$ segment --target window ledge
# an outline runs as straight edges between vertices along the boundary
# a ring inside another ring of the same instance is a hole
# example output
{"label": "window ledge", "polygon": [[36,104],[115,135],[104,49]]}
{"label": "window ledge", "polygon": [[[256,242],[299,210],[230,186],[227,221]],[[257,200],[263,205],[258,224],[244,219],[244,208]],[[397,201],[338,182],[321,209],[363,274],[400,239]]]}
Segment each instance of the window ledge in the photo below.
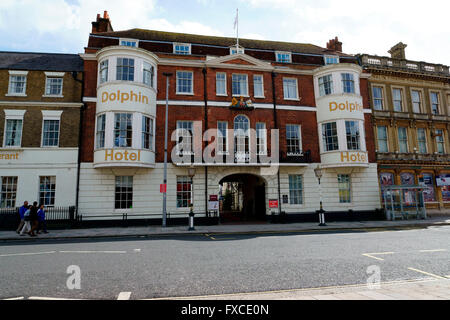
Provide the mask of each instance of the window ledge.
{"label": "window ledge", "polygon": [[228,97],[228,94],[217,94],[216,92],[216,96],[227,97]]}
{"label": "window ledge", "polygon": [[9,93],[7,94],[5,94],[5,96],[20,97],[27,97],[27,94],[21,94],[17,93],[13,94]]}
{"label": "window ledge", "polygon": [[265,99],[265,96],[254,96],[255,99]]}
{"label": "window ledge", "polygon": [[193,92],[189,93],[176,92],[176,95],[187,95],[192,96],[195,94]]}
{"label": "window ledge", "polygon": [[42,97],[55,98],[64,98],[64,96],[62,95],[42,95]]}
{"label": "window ledge", "polygon": [[284,100],[295,101],[299,101],[302,99],[298,98],[284,98]]}
{"label": "window ledge", "polygon": [[250,96],[248,95],[238,95],[234,94],[231,96],[236,97],[250,98]]}

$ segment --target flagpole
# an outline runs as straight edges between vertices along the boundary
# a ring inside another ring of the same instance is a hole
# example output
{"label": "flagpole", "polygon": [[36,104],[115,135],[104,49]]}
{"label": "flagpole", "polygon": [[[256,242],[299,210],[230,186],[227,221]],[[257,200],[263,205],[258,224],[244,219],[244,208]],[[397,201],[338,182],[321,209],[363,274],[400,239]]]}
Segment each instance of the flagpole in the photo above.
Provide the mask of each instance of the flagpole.
{"label": "flagpole", "polygon": [[238,54],[239,51],[239,18],[238,7],[237,10],[236,20],[237,24],[237,41],[236,48]]}

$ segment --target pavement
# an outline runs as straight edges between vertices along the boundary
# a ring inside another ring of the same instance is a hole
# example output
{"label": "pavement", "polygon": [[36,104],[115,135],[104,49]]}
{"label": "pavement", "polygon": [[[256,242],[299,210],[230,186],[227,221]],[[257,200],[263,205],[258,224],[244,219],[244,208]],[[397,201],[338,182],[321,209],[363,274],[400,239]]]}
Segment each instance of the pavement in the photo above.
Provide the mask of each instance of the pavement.
{"label": "pavement", "polygon": [[154,299],[147,300],[450,300],[450,279],[439,280],[431,278],[425,278],[416,280],[402,281],[395,281],[380,283],[377,287],[365,285],[354,285],[312,288],[304,289],[271,291],[265,292],[243,293],[220,295],[178,297]]}
{"label": "pavement", "polygon": [[98,238],[125,237],[154,236],[183,235],[181,234],[234,234],[296,232],[311,232],[341,230],[383,230],[409,228],[424,228],[438,226],[450,225],[450,216],[433,216],[423,220],[370,221],[354,222],[331,222],[324,226],[318,226],[318,223],[296,223],[274,224],[270,223],[248,224],[223,224],[208,226],[195,226],[195,230],[188,232],[188,226],[172,226],[163,228],[159,226],[121,227],[97,228],[73,229],[49,230],[49,234],[40,234],[36,237],[31,237],[27,235],[21,236],[14,231],[0,231],[0,241],[19,240],[54,239]]}

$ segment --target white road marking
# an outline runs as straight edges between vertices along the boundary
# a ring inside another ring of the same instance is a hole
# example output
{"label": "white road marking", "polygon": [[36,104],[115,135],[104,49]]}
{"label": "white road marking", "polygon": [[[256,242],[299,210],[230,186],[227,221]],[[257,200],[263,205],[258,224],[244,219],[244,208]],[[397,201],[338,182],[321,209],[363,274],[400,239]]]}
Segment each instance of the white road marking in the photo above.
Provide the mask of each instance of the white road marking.
{"label": "white road marking", "polygon": [[25,298],[23,297],[13,297],[15,298],[11,298],[3,299],[4,300],[22,300]]}
{"label": "white road marking", "polygon": [[92,253],[100,253],[117,254],[121,254],[128,253],[125,251],[58,251],[61,253],[78,253],[82,254],[87,253],[85,254]]}
{"label": "white road marking", "polygon": [[393,252],[384,252],[380,253],[371,253],[361,254],[364,256],[378,260],[383,261],[385,260],[383,258],[375,257],[375,255],[390,255],[395,253]]}
{"label": "white road marking", "polygon": [[120,292],[118,296],[118,299],[116,300],[129,300],[131,295],[131,292]]}
{"label": "white road marking", "polygon": [[8,254],[4,254],[0,255],[0,257],[17,256],[24,256],[35,255],[48,254],[52,254],[57,252],[55,251],[50,251],[48,252],[44,252],[28,253],[22,253]]}
{"label": "white road marking", "polygon": [[418,272],[423,274],[428,275],[434,278],[439,279],[445,279],[447,278],[443,277],[430,273],[424,271],[409,267],[408,269],[413,271]]}
{"label": "white road marking", "polygon": [[141,252],[141,249],[134,249],[134,252]]}
{"label": "white road marking", "polygon": [[76,299],[62,298],[46,297],[33,297],[35,296],[27,298],[30,300],[83,300],[81,299]]}
{"label": "white road marking", "polygon": [[432,250],[420,250],[419,252],[425,253],[426,252],[444,252],[448,250],[446,249],[436,249]]}

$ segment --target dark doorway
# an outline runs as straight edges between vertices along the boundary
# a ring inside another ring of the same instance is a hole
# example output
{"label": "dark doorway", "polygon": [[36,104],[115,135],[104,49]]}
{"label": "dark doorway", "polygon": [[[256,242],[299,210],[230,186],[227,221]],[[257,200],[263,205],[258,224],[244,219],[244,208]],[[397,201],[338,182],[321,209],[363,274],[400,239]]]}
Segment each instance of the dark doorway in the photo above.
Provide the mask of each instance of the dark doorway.
{"label": "dark doorway", "polygon": [[255,175],[249,174],[234,174],[224,178],[219,182],[221,199],[220,206],[220,212],[221,222],[235,222],[258,221],[265,221],[266,217],[266,188],[265,181],[261,178]]}

